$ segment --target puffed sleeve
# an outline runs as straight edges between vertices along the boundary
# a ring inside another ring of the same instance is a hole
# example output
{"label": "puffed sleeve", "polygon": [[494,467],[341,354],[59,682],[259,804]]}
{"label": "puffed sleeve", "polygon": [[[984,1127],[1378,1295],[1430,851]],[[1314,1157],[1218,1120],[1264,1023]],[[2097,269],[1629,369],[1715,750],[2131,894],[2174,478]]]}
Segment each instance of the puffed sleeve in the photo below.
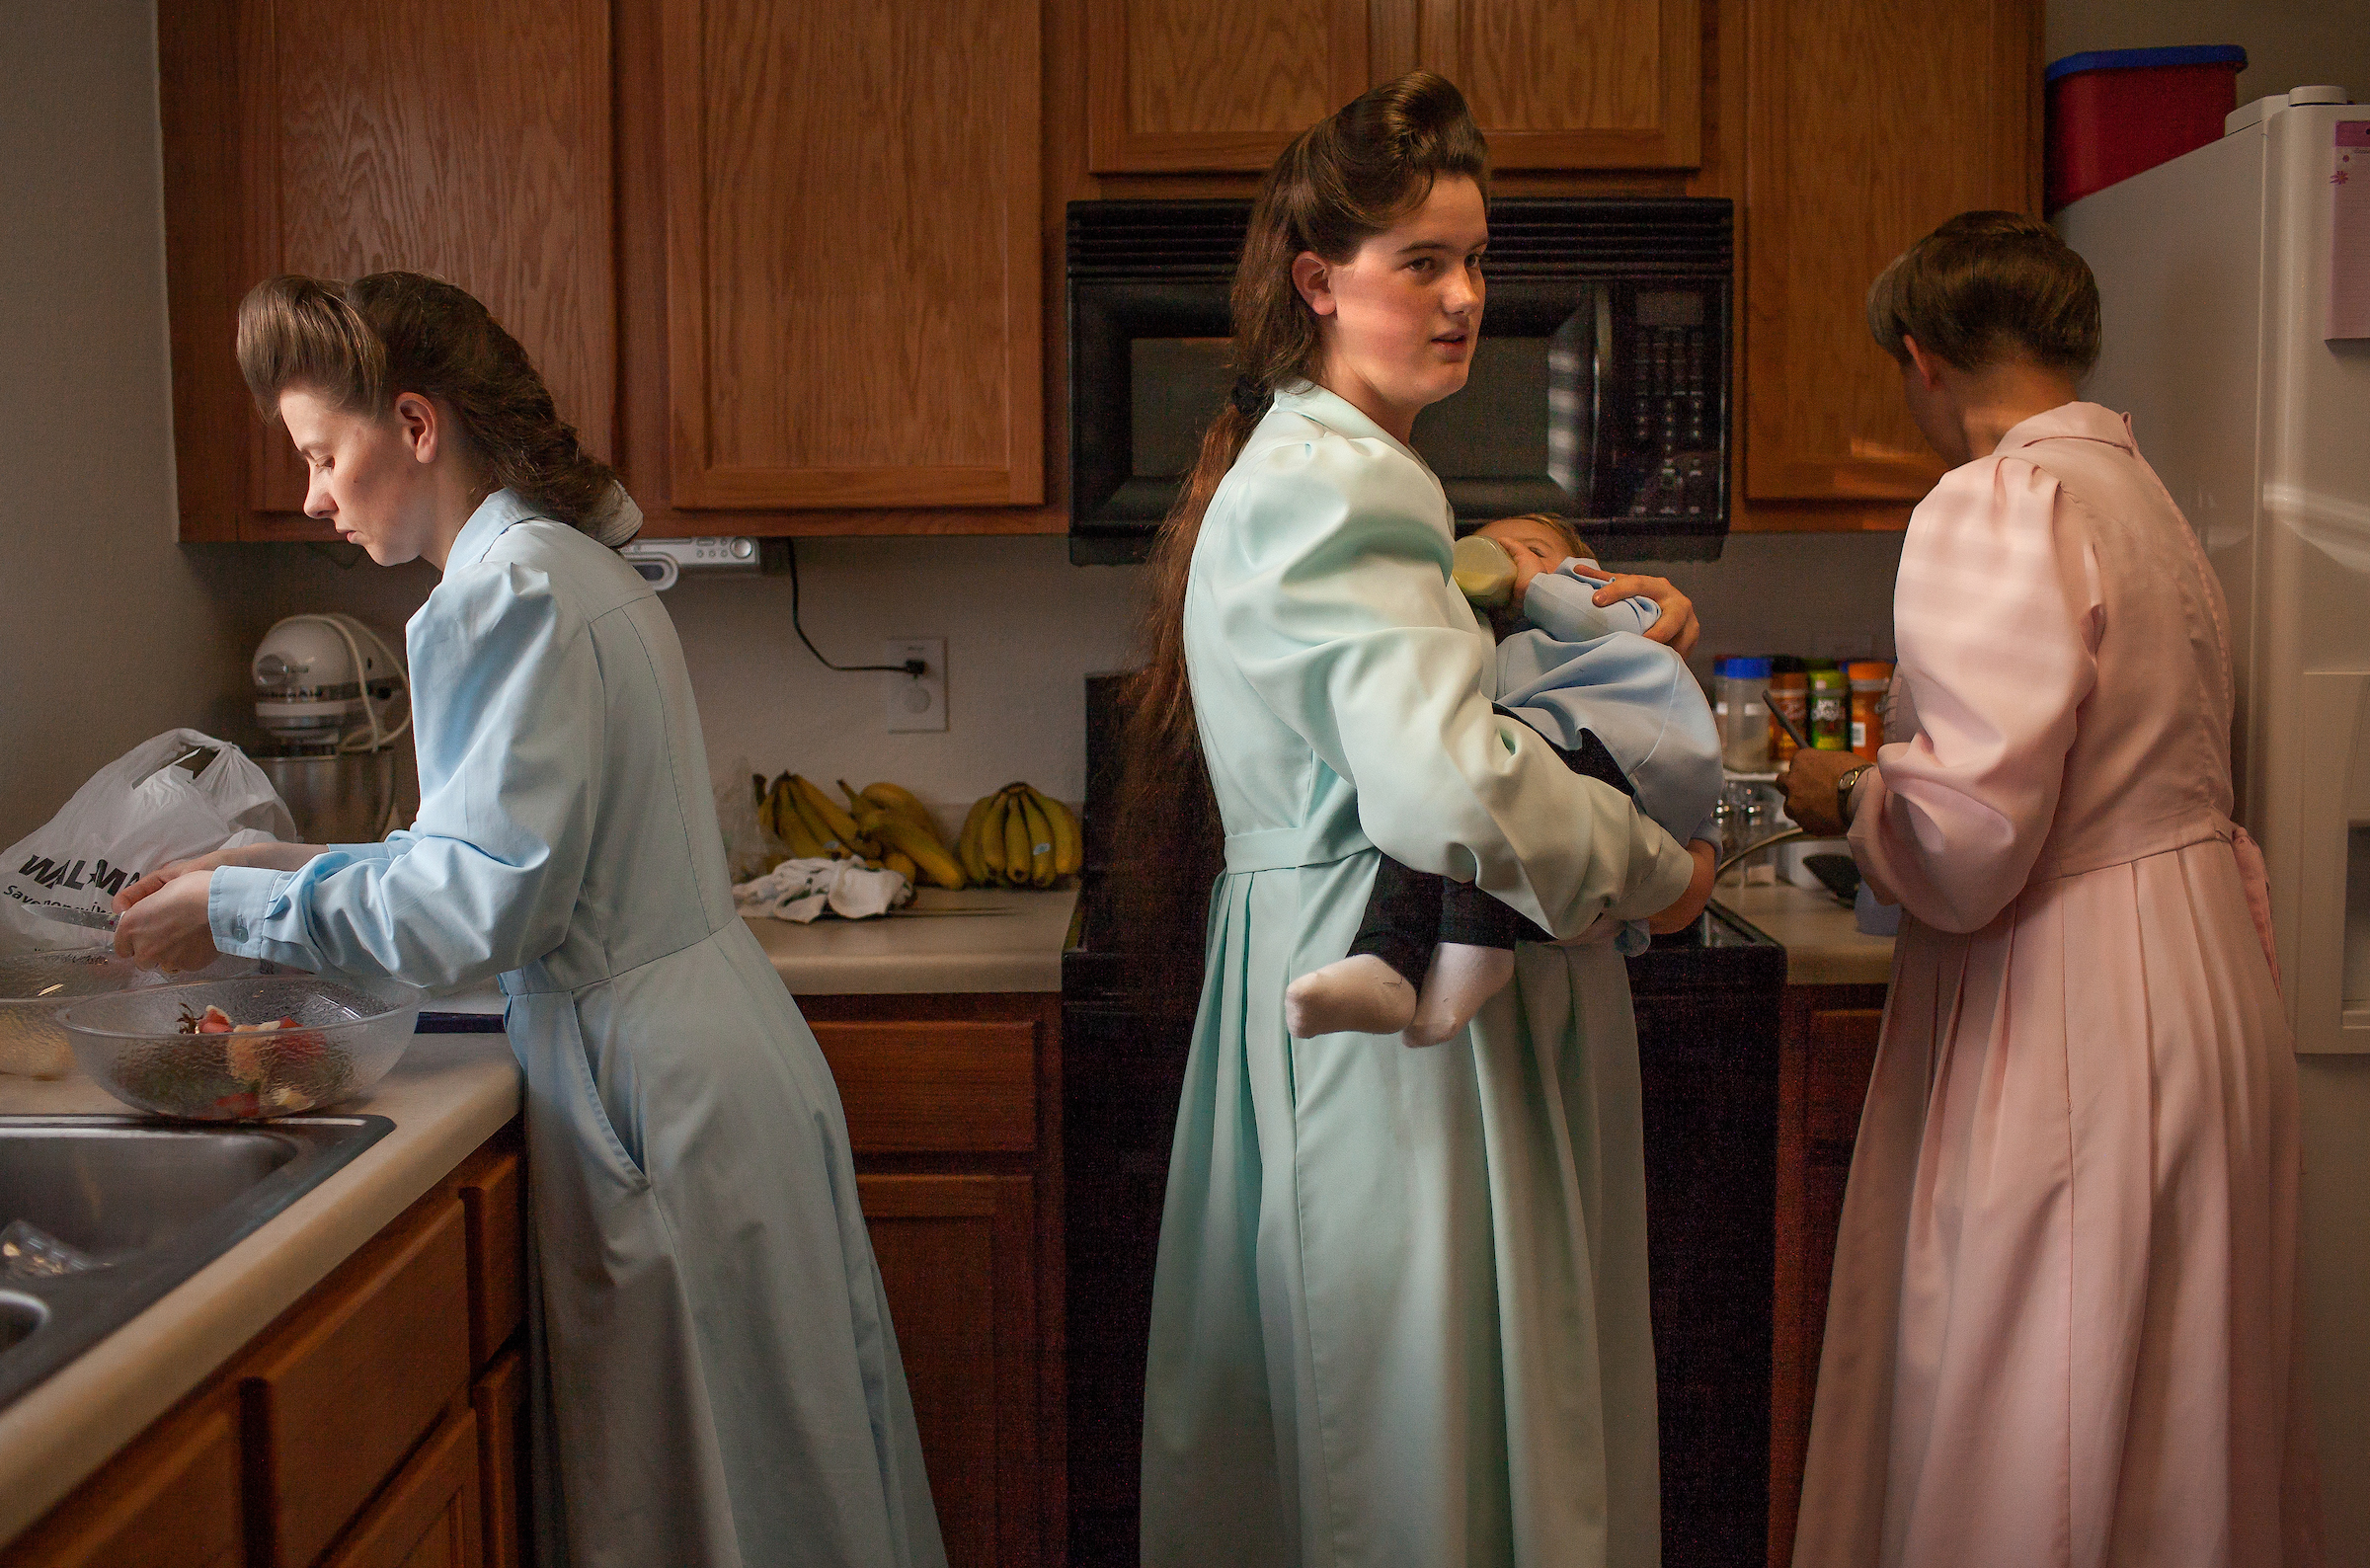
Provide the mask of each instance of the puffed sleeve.
{"label": "puffed sleeve", "polygon": [[595,653],[585,621],[561,601],[542,573],[514,563],[487,562],[450,575],[430,601],[414,639],[414,680],[435,698],[423,706],[421,746],[450,762],[422,802],[415,826],[381,844],[332,847],[294,874],[226,866],[213,872],[208,916],[217,948],[310,970],[385,975],[432,986],[465,983],[517,968],[555,949],[567,932],[590,843],[603,710]]}
{"label": "puffed sleeve", "polygon": [[2023,889],[2053,822],[2080,706],[2094,685],[2099,607],[2094,560],[2055,479],[2021,458],[2002,457],[1970,463],[1948,474],[1914,513],[1904,543],[1894,598],[1899,674],[1915,709],[1917,726],[1907,741],[1887,744],[1856,791],[1853,851],[1878,896],[1937,929],[1965,933],[1985,927]]}
{"label": "puffed sleeve", "polygon": [[1451,542],[1441,517],[1421,508],[1438,497],[1420,466],[1379,441],[1329,435],[1249,452],[1226,483],[1236,516],[1196,558],[1197,590],[1211,594],[1225,648],[1258,697],[1356,791],[1361,827],[1382,852],[1416,870],[1469,881],[1561,937],[1579,934],[1604,912],[1634,919],[1668,906],[1686,892],[1694,867],[1688,852],[1614,788],[1573,774],[1535,732],[1492,711],[1491,646],[1450,579]]}

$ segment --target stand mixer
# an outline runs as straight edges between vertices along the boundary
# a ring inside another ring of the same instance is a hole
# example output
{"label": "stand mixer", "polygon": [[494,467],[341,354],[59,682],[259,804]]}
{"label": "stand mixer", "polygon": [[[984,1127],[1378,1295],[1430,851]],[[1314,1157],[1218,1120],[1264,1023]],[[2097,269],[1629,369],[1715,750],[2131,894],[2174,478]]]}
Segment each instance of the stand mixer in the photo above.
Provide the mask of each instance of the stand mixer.
{"label": "stand mixer", "polygon": [[409,819],[406,802],[416,803],[416,775],[405,740],[412,726],[407,669],[402,655],[371,627],[345,614],[317,613],[286,617],[270,628],[251,661],[258,721],[276,745],[255,758],[285,802],[304,840],[315,843],[377,841]]}

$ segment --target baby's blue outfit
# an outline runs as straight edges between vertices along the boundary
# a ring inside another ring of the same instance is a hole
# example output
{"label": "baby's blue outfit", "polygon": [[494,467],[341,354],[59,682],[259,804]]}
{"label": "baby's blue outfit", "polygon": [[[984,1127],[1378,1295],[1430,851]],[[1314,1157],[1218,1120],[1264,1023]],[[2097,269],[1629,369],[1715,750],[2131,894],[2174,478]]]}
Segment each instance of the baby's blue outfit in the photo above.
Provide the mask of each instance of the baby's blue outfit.
{"label": "baby's blue outfit", "polygon": [[[1553,572],[1535,576],[1526,591],[1522,614],[1529,627],[1509,634],[1498,646],[1498,702],[1561,746],[1576,748],[1583,728],[1598,736],[1634,788],[1639,810],[1676,837],[1719,842],[1712,813],[1723,787],[1720,737],[1701,688],[1674,649],[1640,635],[1660,614],[1654,600],[1637,596],[1600,607],[1592,599],[1601,585],[1577,575],[1578,560],[1567,560]],[[1618,944],[1625,953],[1645,944],[1642,924],[1625,933]]]}

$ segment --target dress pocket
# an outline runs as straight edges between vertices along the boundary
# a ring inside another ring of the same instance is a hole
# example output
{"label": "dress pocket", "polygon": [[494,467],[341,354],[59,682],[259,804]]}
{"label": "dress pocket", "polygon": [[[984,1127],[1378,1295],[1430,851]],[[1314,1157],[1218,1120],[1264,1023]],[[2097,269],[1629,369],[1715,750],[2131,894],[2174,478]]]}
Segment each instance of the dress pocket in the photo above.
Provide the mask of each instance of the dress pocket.
{"label": "dress pocket", "polygon": [[540,1008],[526,1031],[542,1071],[529,1074],[543,1079],[551,1106],[563,1117],[579,1144],[629,1192],[639,1193],[650,1189],[649,1177],[616,1131],[595,1083],[576,1010],[564,995],[551,998],[558,1004]]}

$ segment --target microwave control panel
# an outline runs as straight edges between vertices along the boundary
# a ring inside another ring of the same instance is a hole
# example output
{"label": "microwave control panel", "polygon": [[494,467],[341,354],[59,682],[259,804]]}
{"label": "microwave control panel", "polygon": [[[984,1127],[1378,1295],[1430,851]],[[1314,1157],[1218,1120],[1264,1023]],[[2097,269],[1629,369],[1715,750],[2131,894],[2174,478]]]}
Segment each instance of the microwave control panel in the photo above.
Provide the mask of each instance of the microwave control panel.
{"label": "microwave control panel", "polygon": [[1633,518],[1698,520],[1723,515],[1726,470],[1725,349],[1717,302],[1706,288],[1629,284],[1614,288],[1613,391],[1608,432],[1616,449],[1599,473],[1617,493],[1598,497],[1607,513]]}

